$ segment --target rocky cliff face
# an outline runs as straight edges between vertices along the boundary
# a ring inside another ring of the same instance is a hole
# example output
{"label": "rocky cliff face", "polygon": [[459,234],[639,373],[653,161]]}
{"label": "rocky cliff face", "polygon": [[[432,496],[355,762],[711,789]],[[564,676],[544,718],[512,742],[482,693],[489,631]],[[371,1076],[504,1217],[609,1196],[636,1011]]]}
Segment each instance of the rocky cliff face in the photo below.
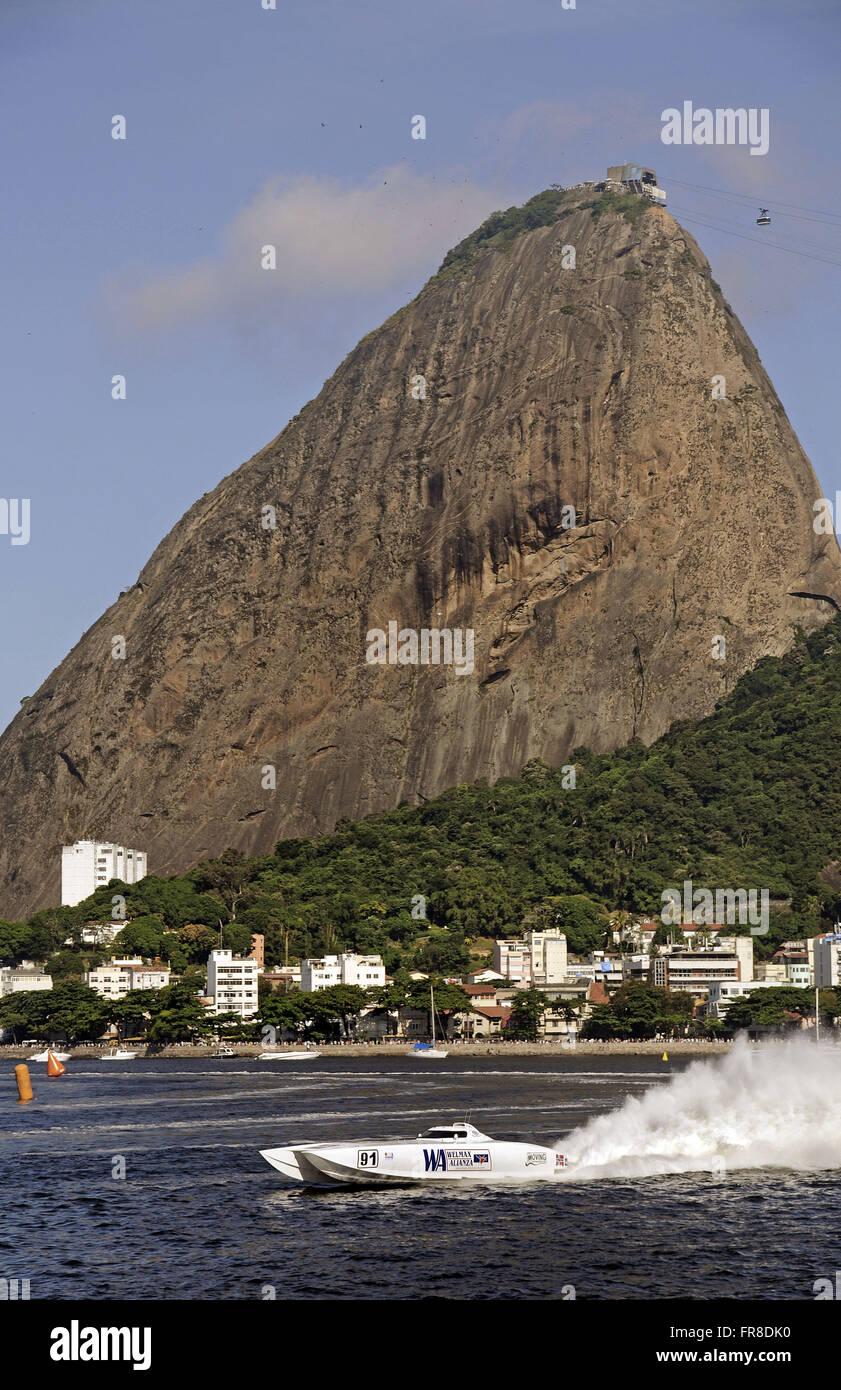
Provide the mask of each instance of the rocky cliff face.
{"label": "rocky cliff face", "polygon": [[[58,899],[60,844],[95,835],[148,849],[151,872],[174,873],[230,845],[260,853],[286,835],[308,835],[470,779],[516,774],[531,757],[563,764],[578,744],[606,751],[636,736],[649,742],[677,718],[701,715],[763,654],[784,652],[797,623],[808,630],[828,620],[841,600],[841,560],[834,537],[814,534],[812,504],[821,491],[749,339],[718,291],[695,241],[666,213],[572,191],[559,199],[560,219],[439,273],[413,303],[360,343],[314,400],[264,450],[195,504],[157,549],[134,587],[106,612],[23,708],[0,740],[0,915],[17,916]],[[368,631],[473,628],[475,668],[468,674],[447,665],[369,664]],[[726,399],[712,400],[713,376],[723,376]],[[125,660],[110,655],[117,635],[125,637]],[[724,660],[712,655],[723,636]]]}

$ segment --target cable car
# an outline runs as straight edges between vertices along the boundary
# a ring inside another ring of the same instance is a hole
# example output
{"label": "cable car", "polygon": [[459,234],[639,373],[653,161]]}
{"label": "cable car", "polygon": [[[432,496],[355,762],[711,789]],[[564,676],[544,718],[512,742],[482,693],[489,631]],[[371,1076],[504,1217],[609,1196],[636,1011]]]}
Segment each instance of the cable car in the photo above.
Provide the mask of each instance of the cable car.
{"label": "cable car", "polygon": [[756,225],[761,226],[766,226],[771,224],[771,218],[767,208],[760,208],[759,215],[756,220]]}

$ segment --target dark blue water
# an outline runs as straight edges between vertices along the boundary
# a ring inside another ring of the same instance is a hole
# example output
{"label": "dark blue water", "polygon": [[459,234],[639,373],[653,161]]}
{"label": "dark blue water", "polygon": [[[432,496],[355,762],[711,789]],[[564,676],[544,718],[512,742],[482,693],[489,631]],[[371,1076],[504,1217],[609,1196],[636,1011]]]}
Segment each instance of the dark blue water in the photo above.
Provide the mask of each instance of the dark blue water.
{"label": "dark blue water", "polygon": [[551,1144],[582,1123],[665,1081],[664,1068],[652,1057],[467,1057],[434,1064],[374,1055],[291,1064],[204,1060],[70,1061],[66,1076],[47,1082],[42,1065],[31,1063],[36,1102],[17,1106],[11,1062],[3,1062],[0,1102],[0,1162],[4,1194],[0,1247],[0,1277],[30,1280],[32,1299],[238,1299],[327,1297],[377,1299],[422,1297],[558,1299],[573,1285],[577,1299],[813,1298],[813,1281],[841,1267],[841,1175],[761,1170],[713,1180],[709,1173],[540,1185],[312,1191],[287,1183],[260,1158],[258,1150],[291,1141],[412,1136],[436,1121],[467,1116],[490,1135]]}

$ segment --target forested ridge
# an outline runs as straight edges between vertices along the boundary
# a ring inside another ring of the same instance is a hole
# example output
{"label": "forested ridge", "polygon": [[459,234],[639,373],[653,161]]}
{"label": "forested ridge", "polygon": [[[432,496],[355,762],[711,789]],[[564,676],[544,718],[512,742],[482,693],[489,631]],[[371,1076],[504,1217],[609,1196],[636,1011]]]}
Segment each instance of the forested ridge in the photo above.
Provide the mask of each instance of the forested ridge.
{"label": "forested ridge", "polygon": [[[382,951],[390,968],[413,964],[451,971],[467,965],[470,944],[519,931],[527,914],[564,924],[574,950],[598,943],[598,924],[615,908],[658,916],[664,891],[691,879],[695,888],[769,889],[774,913],[768,938],[756,937],[758,954],[769,954],[782,938],[813,933],[831,924],[841,903],[841,879],[831,868],[841,857],[841,790],[837,754],[841,720],[841,617],[807,639],[800,634],[784,658],[764,658],[704,720],[678,723],[649,748],[637,742],[606,756],[575,749],[575,788],[565,772],[535,761],[519,777],[459,786],[430,802],[339,825],[332,835],[282,841],[270,855],[245,860],[232,850],[178,878],[150,878],[124,890],[131,922],[118,944],[170,959],[175,967],[199,960],[225,927],[225,942],[239,948],[253,931],[266,934],[266,965],[332,950]],[[51,956],[84,921],[110,917],[113,885],[78,907],[40,911],[26,925],[0,923],[0,960]]]}

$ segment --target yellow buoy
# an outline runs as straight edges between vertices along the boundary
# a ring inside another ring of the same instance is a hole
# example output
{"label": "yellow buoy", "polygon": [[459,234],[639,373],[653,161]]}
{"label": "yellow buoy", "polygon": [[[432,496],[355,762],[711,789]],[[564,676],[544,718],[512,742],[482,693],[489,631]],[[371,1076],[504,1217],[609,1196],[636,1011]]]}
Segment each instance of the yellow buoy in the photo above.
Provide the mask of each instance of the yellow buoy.
{"label": "yellow buoy", "polygon": [[664,1051],[662,1058],[663,1061],[667,1061],[669,1060],[668,1053]]}
{"label": "yellow buoy", "polygon": [[31,1085],[29,1070],[25,1064],[19,1064],[14,1067],[19,1095],[18,1103],[27,1103],[33,1099],[33,1093]]}

